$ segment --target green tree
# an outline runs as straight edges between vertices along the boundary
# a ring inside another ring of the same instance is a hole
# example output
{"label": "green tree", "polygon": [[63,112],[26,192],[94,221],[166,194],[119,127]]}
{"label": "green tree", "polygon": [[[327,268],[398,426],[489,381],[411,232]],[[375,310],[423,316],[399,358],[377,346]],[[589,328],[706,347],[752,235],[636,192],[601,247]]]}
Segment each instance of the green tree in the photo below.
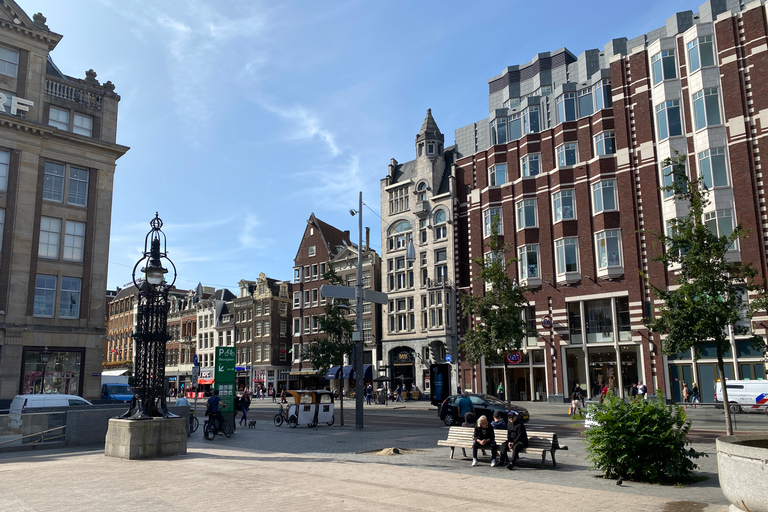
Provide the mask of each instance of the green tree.
{"label": "green tree", "polygon": [[[744,264],[727,255],[740,240],[742,244],[749,233],[738,224],[730,231],[717,226],[717,219],[705,220],[705,211],[710,203],[709,195],[702,178],[689,179],[685,169],[685,157],[677,156],[664,162],[671,167],[672,183],[662,188],[665,192],[674,194],[675,199],[689,206],[688,214],[671,221],[668,232],[655,234],[665,248],[654,260],[662,263],[675,274],[674,286],[662,288],[651,285],[648,275],[643,275],[657,297],[664,302],[648,325],[651,330],[664,336],[664,352],[668,355],[677,354],[693,348],[698,359],[705,344],[715,343],[720,381],[724,383],[724,355],[730,348],[730,328],[735,336],[750,334],[751,319],[755,311],[766,309],[765,291],[757,282],[757,273],[750,263]],[[727,435],[734,434],[728,406],[724,407]],[[765,343],[761,336],[751,335],[752,341],[764,351]],[[758,298],[747,306],[746,299],[749,291],[760,293]],[[722,401],[728,404],[727,387],[722,385]]]}
{"label": "green tree", "polygon": [[[304,357],[312,362],[313,366],[324,374],[333,366],[343,366],[345,356],[351,354],[355,345],[352,336],[355,326],[353,322],[347,318],[349,308],[347,299],[329,299],[325,307],[325,315],[320,318],[320,330],[326,335],[311,343],[304,351]],[[343,279],[337,275],[332,265],[328,263],[328,270],[321,276],[332,285],[344,285]],[[340,402],[340,425],[344,427],[343,398]],[[341,397],[343,392],[339,391]]]}
{"label": "green tree", "polygon": [[525,294],[529,289],[510,280],[507,269],[518,260],[513,258],[504,262],[505,245],[499,233],[500,220],[496,214],[492,220],[490,241],[485,245],[490,251],[488,255],[473,258],[472,262],[480,268],[479,272],[475,280],[483,282],[486,292],[482,295],[463,294],[460,299],[461,305],[465,314],[476,319],[475,327],[466,332],[460,347],[469,363],[475,365],[484,357],[488,364],[504,363],[504,385],[506,398],[509,389],[507,378],[508,363],[506,356],[509,352],[520,348],[527,333],[527,325],[523,314],[528,302]]}

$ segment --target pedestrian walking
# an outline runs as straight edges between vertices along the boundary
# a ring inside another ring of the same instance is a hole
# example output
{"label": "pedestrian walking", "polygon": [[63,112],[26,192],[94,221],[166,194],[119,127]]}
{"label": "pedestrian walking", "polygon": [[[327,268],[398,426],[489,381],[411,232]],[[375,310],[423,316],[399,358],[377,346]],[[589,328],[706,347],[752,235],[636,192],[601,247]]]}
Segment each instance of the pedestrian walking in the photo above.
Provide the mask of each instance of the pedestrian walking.
{"label": "pedestrian walking", "polygon": [[684,407],[687,408],[687,404],[690,400],[690,391],[687,384],[683,381],[683,387],[682,392],[683,402],[685,403]]}
{"label": "pedestrian walking", "polygon": [[505,398],[504,392],[505,390],[503,383],[504,382],[499,382],[498,386],[497,387],[497,398],[500,400],[504,400]]}
{"label": "pedestrian walking", "polygon": [[251,402],[250,394],[246,391],[240,401],[240,407],[242,414],[240,421],[241,426],[242,425],[247,423],[247,412],[249,409]]}
{"label": "pedestrian walking", "polygon": [[700,391],[696,382],[694,382],[691,389],[691,401],[693,408],[696,408],[696,403],[700,403]]}

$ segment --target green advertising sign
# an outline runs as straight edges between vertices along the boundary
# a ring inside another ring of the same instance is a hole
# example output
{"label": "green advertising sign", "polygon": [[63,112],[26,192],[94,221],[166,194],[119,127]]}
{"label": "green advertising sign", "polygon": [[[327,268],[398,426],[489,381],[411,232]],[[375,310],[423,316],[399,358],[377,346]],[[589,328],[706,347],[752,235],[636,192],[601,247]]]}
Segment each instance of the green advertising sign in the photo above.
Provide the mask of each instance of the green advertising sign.
{"label": "green advertising sign", "polygon": [[235,369],[235,358],[236,352],[233,347],[216,347],[215,357],[214,388],[219,390],[219,396],[226,406],[222,411],[223,413],[234,412],[234,403],[236,376]]}

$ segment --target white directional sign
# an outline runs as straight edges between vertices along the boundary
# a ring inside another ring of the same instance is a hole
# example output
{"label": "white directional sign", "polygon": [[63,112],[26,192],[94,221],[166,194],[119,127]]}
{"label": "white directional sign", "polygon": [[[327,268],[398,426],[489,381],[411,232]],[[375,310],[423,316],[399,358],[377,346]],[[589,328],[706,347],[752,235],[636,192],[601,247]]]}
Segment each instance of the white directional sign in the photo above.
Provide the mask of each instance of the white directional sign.
{"label": "white directional sign", "polygon": [[323,296],[327,298],[354,299],[356,298],[355,292],[355,288],[346,286],[324,285],[320,286],[320,291]]}
{"label": "white directional sign", "polygon": [[387,294],[379,291],[364,289],[363,292],[363,300],[379,304],[387,304],[388,300]]}

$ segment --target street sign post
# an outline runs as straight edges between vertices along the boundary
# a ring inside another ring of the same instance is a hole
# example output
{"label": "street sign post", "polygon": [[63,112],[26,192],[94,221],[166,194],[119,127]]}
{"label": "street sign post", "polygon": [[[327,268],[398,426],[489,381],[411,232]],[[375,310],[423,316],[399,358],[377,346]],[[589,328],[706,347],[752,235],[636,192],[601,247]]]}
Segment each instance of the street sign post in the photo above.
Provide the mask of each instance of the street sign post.
{"label": "street sign post", "polygon": [[214,385],[214,389],[219,390],[219,395],[221,399],[226,405],[222,411],[224,413],[236,413],[234,407],[235,385],[236,380],[235,367],[235,349],[232,347],[216,347],[215,358]]}

